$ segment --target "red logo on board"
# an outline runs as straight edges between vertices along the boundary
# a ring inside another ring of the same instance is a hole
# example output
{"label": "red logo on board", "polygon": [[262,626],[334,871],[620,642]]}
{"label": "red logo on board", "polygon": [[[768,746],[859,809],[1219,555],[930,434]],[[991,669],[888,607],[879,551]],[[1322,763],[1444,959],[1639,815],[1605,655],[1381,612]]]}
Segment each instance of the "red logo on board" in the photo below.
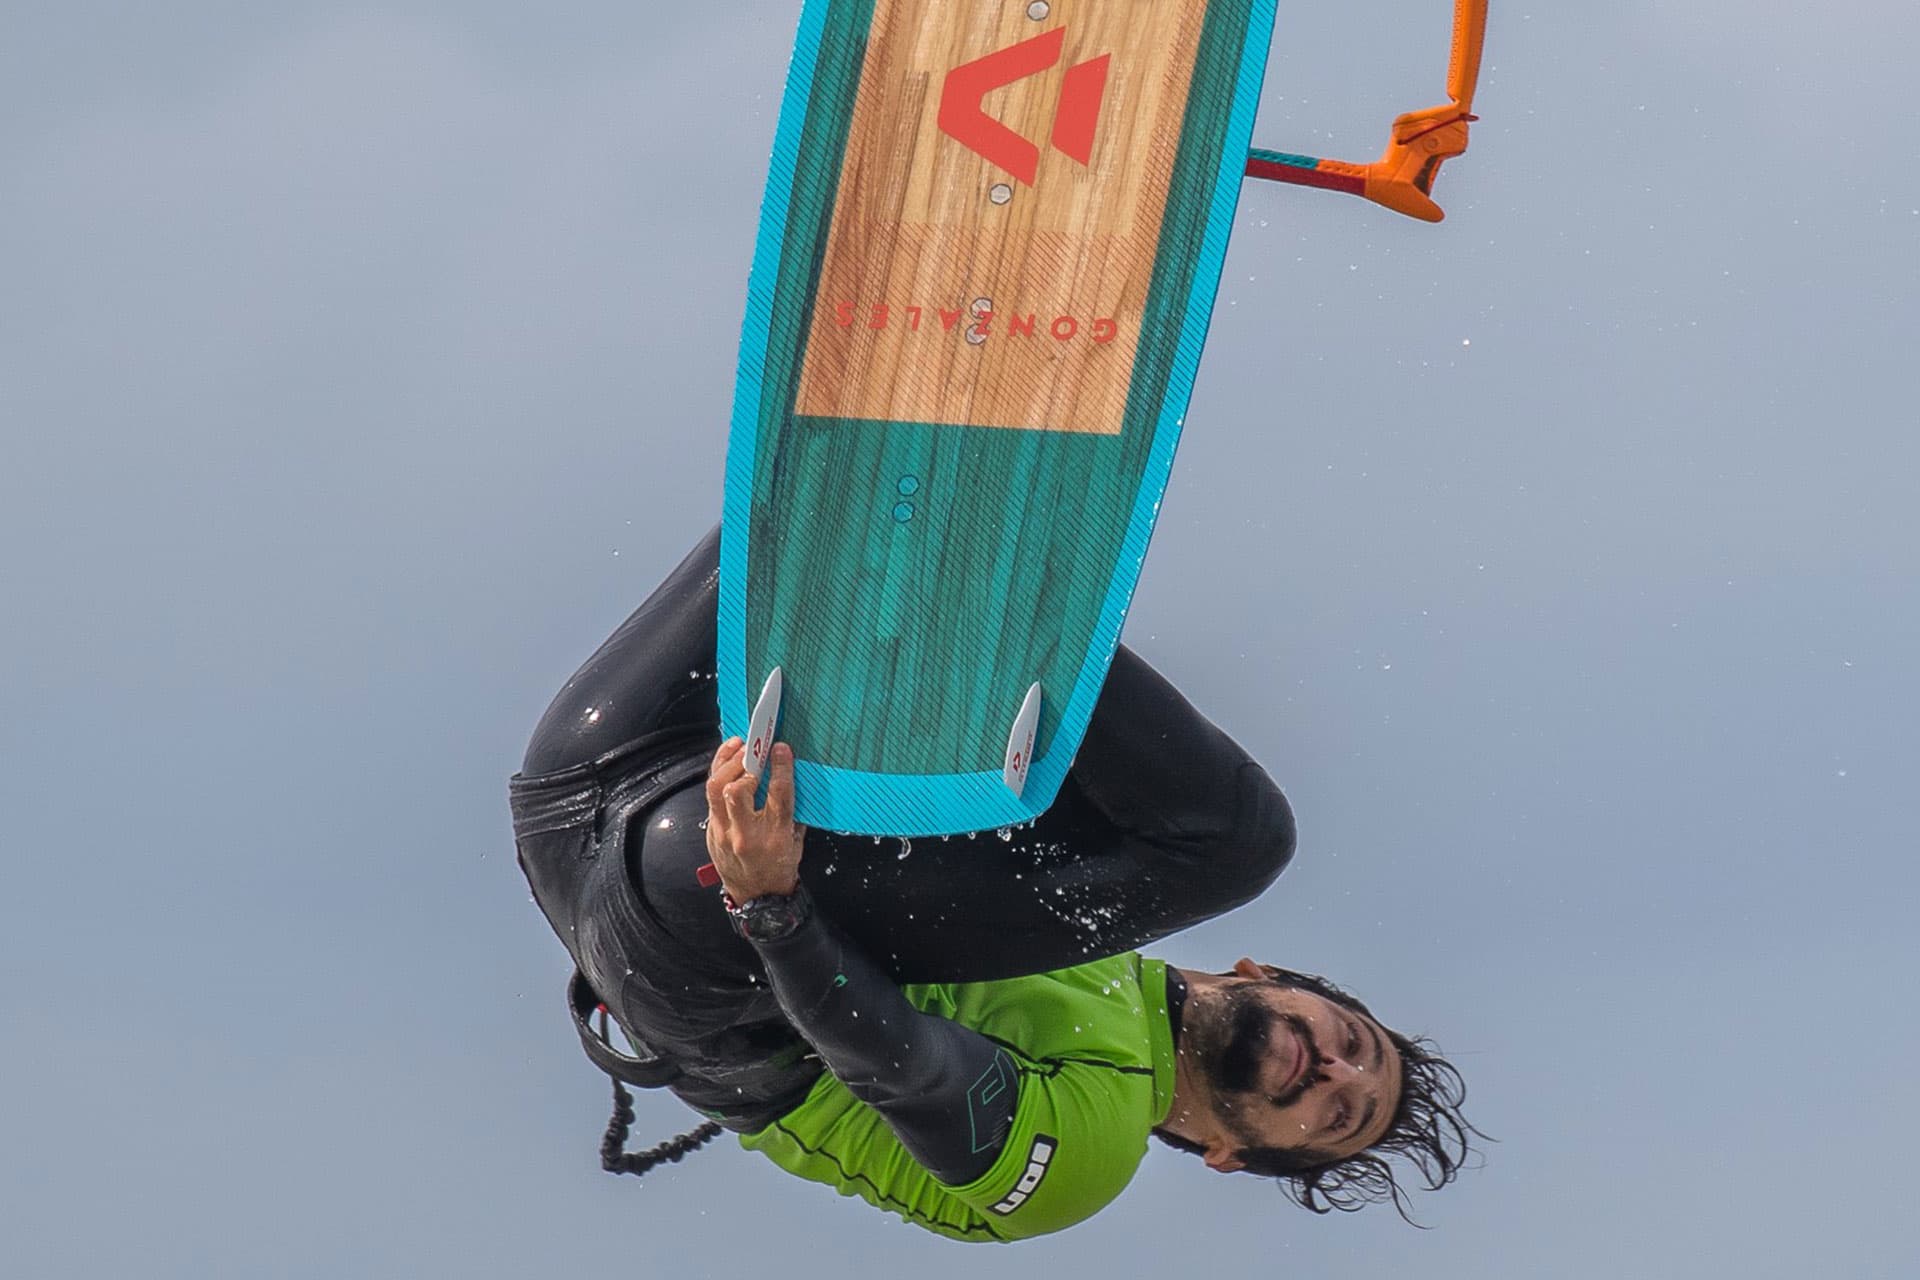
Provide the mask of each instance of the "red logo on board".
{"label": "red logo on board", "polygon": [[[1006,48],[952,70],[945,80],[937,121],[942,131],[1031,187],[1036,180],[1041,148],[984,111],[982,104],[986,94],[1054,68],[1063,58],[1065,27]],[[1057,106],[1051,140],[1053,147],[1083,165],[1091,165],[1093,144],[1103,104],[1111,59],[1109,54],[1075,65],[1067,70]]]}
{"label": "red logo on board", "polygon": [[[864,305],[844,299],[831,312],[838,327],[849,330],[862,323],[866,329],[881,330],[903,327],[915,333],[932,330],[936,323],[942,333],[976,333],[983,338],[993,335],[996,318],[1003,318],[995,311],[909,305],[879,301]],[[1016,311],[1005,314],[1007,336],[1034,338],[1043,331],[1062,344],[1084,336],[1102,347],[1116,340],[1119,334],[1119,322],[1111,317],[1084,317],[1065,313],[1049,319],[1033,310],[1022,314]],[[962,320],[970,321],[967,328],[960,328]]]}

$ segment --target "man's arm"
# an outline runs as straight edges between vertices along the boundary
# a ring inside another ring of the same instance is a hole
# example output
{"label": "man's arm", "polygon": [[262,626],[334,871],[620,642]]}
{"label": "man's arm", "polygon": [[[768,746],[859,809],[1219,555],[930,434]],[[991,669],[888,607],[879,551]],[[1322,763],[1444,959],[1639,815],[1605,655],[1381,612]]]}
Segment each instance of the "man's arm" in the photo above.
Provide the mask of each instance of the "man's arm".
{"label": "man's arm", "polygon": [[916,1010],[881,969],[819,914],[812,914],[786,937],[755,943],[786,1016],[851,1093],[879,1113],[912,1157],[942,1183],[960,1187],[984,1175],[998,1158],[1018,1101],[1018,1080],[1009,1055],[985,1037],[953,1021]]}
{"label": "man's arm", "polygon": [[1008,1055],[989,1039],[959,1024],[915,1009],[884,971],[813,909],[797,876],[805,829],[792,821],[793,776],[791,751],[782,744],[775,750],[765,809],[753,808],[757,779],[743,770],[744,745],[734,738],[717,752],[708,782],[708,847],[731,904],[760,957],[786,1017],[849,1091],[880,1114],[906,1150],[937,1179],[951,1186],[965,1185],[984,1175],[998,1158],[1018,1102],[1018,1079]]}

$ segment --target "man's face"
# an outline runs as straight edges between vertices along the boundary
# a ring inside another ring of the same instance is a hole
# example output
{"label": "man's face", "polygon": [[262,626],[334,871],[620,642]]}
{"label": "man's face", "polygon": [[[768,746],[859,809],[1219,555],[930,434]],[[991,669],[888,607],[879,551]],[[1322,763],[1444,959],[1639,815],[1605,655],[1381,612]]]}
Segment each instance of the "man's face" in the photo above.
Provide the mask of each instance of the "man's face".
{"label": "man's face", "polygon": [[1212,1095],[1213,1115],[1222,1133],[1208,1147],[1207,1164],[1225,1172],[1243,1167],[1232,1153],[1248,1147],[1305,1150],[1332,1162],[1361,1152],[1385,1136],[1400,1098],[1402,1066],[1398,1052],[1377,1022],[1310,992],[1276,983],[1248,959],[1235,967],[1235,979],[1217,991],[1193,1045]]}

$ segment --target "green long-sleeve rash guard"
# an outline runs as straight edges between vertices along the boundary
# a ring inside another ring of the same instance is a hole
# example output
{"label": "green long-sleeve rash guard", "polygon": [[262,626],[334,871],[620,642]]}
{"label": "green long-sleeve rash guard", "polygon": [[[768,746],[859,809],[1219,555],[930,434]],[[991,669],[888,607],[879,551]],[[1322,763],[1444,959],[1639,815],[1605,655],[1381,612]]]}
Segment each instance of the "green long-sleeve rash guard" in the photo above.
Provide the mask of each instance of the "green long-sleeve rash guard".
{"label": "green long-sleeve rash guard", "polygon": [[964,1186],[945,1186],[912,1158],[883,1119],[830,1073],[824,1073],[803,1103],[772,1124],[740,1140],[747,1149],[761,1151],[786,1171],[858,1196],[925,1229],[959,1240],[1006,1242],[1062,1230],[1091,1216],[1114,1200],[1131,1180],[1144,1155],[1150,1130],[1165,1119],[1173,1101],[1174,1047],[1167,1000],[1166,963],[1131,953],[1050,973],[993,982],[905,986],[902,992],[915,1008],[967,1026],[1000,1044],[1014,1064],[1020,1095],[1000,1156],[985,1174]]}

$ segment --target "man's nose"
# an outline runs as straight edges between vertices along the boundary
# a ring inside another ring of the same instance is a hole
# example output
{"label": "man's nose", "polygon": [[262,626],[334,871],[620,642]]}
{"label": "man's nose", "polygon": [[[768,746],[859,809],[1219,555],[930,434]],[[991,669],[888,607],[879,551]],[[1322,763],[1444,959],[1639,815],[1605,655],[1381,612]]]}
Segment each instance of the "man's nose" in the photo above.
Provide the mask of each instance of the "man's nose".
{"label": "man's nose", "polygon": [[1337,1055],[1323,1059],[1319,1072],[1328,1082],[1336,1084],[1342,1083],[1364,1074],[1364,1068]]}

